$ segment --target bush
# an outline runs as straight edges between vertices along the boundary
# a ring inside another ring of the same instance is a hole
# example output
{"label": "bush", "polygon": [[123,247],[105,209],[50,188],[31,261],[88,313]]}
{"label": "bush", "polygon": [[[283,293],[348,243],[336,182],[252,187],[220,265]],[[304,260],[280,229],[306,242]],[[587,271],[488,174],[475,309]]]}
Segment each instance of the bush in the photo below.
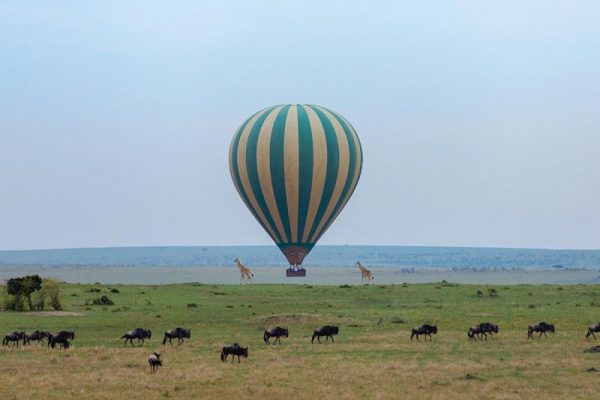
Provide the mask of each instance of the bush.
{"label": "bush", "polygon": [[57,281],[51,280],[45,280],[42,289],[49,298],[50,300],[50,304],[53,309],[58,311],[63,309],[60,300],[60,289]]}
{"label": "bush", "polygon": [[188,303],[187,306],[189,308],[195,308],[199,306],[195,303]]}
{"label": "bush", "polygon": [[14,296],[5,294],[4,296],[3,303],[3,310],[18,311],[23,311],[25,305],[24,300],[22,296]]}
{"label": "bush", "polygon": [[101,289],[97,288],[91,288],[85,292],[94,293],[100,293],[101,291]]}
{"label": "bush", "polygon": [[118,289],[114,288],[110,289],[110,292],[113,293],[120,293],[120,291]]}
{"label": "bush", "polygon": [[86,302],[86,305],[114,305],[114,302],[105,295],[104,295],[99,298],[94,299]]}

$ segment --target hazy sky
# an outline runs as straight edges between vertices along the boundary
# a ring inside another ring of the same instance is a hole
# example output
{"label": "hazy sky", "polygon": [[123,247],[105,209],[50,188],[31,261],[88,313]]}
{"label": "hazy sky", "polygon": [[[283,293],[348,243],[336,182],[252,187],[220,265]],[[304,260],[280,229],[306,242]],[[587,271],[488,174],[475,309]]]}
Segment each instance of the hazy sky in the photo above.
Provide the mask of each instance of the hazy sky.
{"label": "hazy sky", "polygon": [[353,198],[320,243],[577,248],[600,248],[600,2],[596,1],[313,1],[161,1],[28,1],[0,1],[0,249],[150,245],[271,244],[238,196],[228,172],[228,147],[234,132],[243,120],[261,108],[280,103],[309,103],[322,105],[341,113],[354,125],[363,143],[364,171]]}

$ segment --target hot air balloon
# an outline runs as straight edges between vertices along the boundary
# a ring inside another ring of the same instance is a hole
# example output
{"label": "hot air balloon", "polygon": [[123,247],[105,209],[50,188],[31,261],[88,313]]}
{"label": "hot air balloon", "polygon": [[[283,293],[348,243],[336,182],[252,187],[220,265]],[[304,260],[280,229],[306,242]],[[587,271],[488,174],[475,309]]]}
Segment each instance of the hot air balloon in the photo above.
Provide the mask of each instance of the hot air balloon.
{"label": "hot air balloon", "polygon": [[231,141],[229,159],[231,176],[238,192],[246,205],[288,260],[290,267],[287,271],[287,276],[306,276],[302,261],[340,213],[352,195],[360,177],[362,166],[362,148],[355,130],[344,117],[319,105],[276,105],[262,110],[249,117],[239,128]]}

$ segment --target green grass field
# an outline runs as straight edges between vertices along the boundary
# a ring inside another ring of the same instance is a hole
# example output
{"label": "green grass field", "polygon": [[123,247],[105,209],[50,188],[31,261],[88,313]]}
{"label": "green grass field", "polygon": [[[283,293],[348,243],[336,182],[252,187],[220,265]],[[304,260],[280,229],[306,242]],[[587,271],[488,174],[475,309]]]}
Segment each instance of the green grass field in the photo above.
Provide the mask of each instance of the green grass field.
{"label": "green grass field", "polygon": [[[115,285],[62,285],[64,311],[79,314],[63,316],[0,312],[0,330],[3,334],[17,330],[76,330],[76,338],[69,350],[51,350],[35,344],[17,349],[4,347],[0,351],[0,399],[43,398],[127,398],[134,399],[167,398],[239,399],[390,398],[488,399],[525,398],[592,398],[597,395],[600,372],[587,372],[592,366],[600,371],[600,355],[583,351],[596,343],[583,339],[589,324],[600,321],[600,286],[494,286],[498,295],[491,298],[485,285],[439,284],[381,286],[207,285],[196,284],[153,286]],[[501,331],[492,341],[468,342],[466,333],[469,326],[484,321],[498,322]],[[249,358],[240,364],[220,363],[220,347],[234,342],[249,346]],[[151,328],[153,335],[143,348],[124,348],[120,337],[125,331],[138,327]],[[310,344],[313,329],[324,324],[337,324],[341,328],[334,344]],[[191,339],[181,346],[161,345],[164,331],[177,325],[192,329]],[[290,337],[280,346],[265,346],[262,339],[263,328],[277,325],[289,327]],[[526,341],[527,325],[540,321],[554,322],[558,331],[546,339]],[[437,324],[439,331],[432,342],[410,342],[410,328],[426,322]],[[162,353],[165,366],[154,375],[149,372],[147,357],[154,349]],[[112,306],[85,306],[86,301],[105,294],[116,303]],[[102,293],[89,293],[89,288],[100,288]],[[120,293],[111,293],[109,288],[117,288]]]}

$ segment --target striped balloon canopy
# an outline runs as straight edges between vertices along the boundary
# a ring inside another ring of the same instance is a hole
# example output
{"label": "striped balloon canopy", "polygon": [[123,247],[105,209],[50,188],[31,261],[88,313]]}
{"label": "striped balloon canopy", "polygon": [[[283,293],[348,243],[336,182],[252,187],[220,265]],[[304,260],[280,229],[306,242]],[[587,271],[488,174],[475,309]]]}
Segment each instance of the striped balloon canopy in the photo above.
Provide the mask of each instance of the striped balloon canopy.
{"label": "striped balloon canopy", "polygon": [[244,122],[236,132],[231,143],[229,160],[232,179],[239,194],[256,219],[278,246],[292,266],[300,266],[305,257],[336,218],[349,200],[359,180],[362,166],[362,150],[359,139],[354,129],[346,119],[331,110],[315,105],[280,105],[260,110]]}

